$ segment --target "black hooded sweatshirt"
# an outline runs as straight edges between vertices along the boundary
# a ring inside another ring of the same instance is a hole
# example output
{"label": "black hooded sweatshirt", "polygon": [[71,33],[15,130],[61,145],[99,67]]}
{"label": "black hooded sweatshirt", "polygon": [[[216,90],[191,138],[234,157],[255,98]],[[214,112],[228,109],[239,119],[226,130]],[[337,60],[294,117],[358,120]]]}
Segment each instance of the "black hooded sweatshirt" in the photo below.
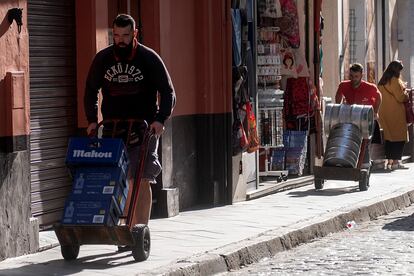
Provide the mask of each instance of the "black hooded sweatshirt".
{"label": "black hooded sweatshirt", "polygon": [[[160,56],[153,50],[141,44],[137,43],[133,53],[132,57],[127,60],[121,60],[114,55],[113,44],[97,53],[90,68],[86,83],[84,102],[85,112],[89,123],[97,122],[98,90],[102,89],[103,98],[101,107],[104,119],[125,119],[129,118],[138,119],[145,119],[149,123],[156,121],[163,123],[170,116],[175,104],[176,98],[174,88],[168,72]],[[157,97],[157,91],[159,94],[159,100]]]}

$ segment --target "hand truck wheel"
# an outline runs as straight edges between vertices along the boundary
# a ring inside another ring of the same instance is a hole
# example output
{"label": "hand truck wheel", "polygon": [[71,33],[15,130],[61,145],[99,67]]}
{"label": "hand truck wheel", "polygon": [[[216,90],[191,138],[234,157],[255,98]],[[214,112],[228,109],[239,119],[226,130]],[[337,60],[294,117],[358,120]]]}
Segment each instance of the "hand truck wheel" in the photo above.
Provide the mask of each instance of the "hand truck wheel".
{"label": "hand truck wheel", "polygon": [[148,226],[143,224],[138,224],[134,226],[132,230],[132,234],[134,239],[134,244],[132,248],[132,254],[135,260],[135,261],[139,262],[144,261],[149,258],[151,244],[150,237],[150,232]]}
{"label": "hand truck wheel", "polygon": [[64,259],[68,261],[75,260],[77,259],[79,253],[80,247],[81,246],[73,244],[71,245],[62,245],[61,248],[61,253]]}

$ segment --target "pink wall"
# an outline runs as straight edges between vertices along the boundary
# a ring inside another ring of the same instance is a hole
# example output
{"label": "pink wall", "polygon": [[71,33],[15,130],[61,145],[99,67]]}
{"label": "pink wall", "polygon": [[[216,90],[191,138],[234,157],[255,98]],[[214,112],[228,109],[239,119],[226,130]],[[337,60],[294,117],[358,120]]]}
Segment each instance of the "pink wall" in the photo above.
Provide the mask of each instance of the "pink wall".
{"label": "pink wall", "polygon": [[[29,84],[29,59],[27,23],[27,10],[26,1],[10,0],[4,0],[0,2],[0,88],[0,136],[8,136],[29,134],[30,128],[30,123],[29,119],[30,113]],[[12,8],[23,8],[23,24],[20,36],[19,36],[16,23],[14,21],[10,26],[7,17],[7,11]],[[19,77],[13,79],[13,81],[5,79],[7,72],[15,72],[20,70],[24,75],[19,74]],[[15,94],[11,94],[14,90]],[[18,107],[17,109],[12,107]]]}
{"label": "pink wall", "polygon": [[[176,90],[178,102],[173,115],[211,114],[231,112],[231,41],[230,0],[195,1],[191,0],[141,0],[144,44],[156,50],[162,57],[171,75]],[[98,44],[106,34],[98,31],[108,27],[108,13],[113,15],[113,11],[108,11],[108,1],[91,1],[77,0],[77,63],[79,118],[79,127],[87,127],[83,107],[84,84],[89,66],[96,51],[101,48]]]}
{"label": "pink wall", "polygon": [[141,10],[142,10],[141,14],[143,29],[143,43],[157,51],[159,54],[160,48],[160,16],[159,9],[160,3],[156,0],[141,0]]}
{"label": "pink wall", "polygon": [[208,114],[231,112],[231,42],[230,7],[229,0],[194,1],[190,0],[143,0],[143,25],[144,43],[158,51],[164,60],[172,77],[176,91],[178,100],[174,115]]}
{"label": "pink wall", "polygon": [[83,105],[83,99],[86,80],[90,65],[96,53],[101,49],[108,45],[108,19],[107,0],[92,0],[90,1],[76,0],[76,13],[77,63],[78,115],[78,127],[87,127],[87,122]]}

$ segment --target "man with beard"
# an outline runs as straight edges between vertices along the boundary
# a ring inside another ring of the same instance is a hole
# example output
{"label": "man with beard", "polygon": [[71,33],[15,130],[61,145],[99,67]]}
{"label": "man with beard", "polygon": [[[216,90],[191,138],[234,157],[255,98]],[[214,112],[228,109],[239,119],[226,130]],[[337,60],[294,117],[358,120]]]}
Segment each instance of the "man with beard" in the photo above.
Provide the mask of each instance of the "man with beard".
{"label": "man with beard", "polygon": [[[143,119],[147,121],[150,129],[154,134],[153,139],[150,140],[147,158],[139,190],[134,219],[131,224],[148,224],[151,211],[152,198],[151,183],[155,183],[155,179],[162,170],[158,158],[157,152],[159,136],[164,132],[164,123],[170,116],[175,105],[175,91],[169,74],[160,56],[153,50],[137,42],[137,31],[134,20],[130,15],[120,14],[113,20],[113,44],[97,53],[90,68],[86,83],[84,102],[85,111],[88,122],[87,134],[90,135],[97,128],[98,92],[101,88],[102,96],[101,111],[104,119]],[[134,175],[136,171],[139,146],[129,146],[130,167],[128,176],[130,184],[127,206],[130,200]],[[103,134],[111,134],[111,128],[106,126]],[[124,134],[129,130],[125,129]],[[121,137],[125,139],[125,134]]]}
{"label": "man with beard", "polygon": [[[379,108],[382,100],[381,95],[377,88],[375,84],[372,84],[362,80],[364,67],[359,63],[355,63],[350,66],[350,80],[347,80],[340,83],[335,97],[335,102],[339,104],[343,103],[351,105],[353,104],[364,105],[372,105],[374,112],[374,136],[372,139],[372,143],[380,143],[381,138],[380,137],[379,126],[377,121]],[[364,168],[370,168],[370,150],[369,150],[371,141],[369,141],[366,148],[365,157],[362,166]]]}

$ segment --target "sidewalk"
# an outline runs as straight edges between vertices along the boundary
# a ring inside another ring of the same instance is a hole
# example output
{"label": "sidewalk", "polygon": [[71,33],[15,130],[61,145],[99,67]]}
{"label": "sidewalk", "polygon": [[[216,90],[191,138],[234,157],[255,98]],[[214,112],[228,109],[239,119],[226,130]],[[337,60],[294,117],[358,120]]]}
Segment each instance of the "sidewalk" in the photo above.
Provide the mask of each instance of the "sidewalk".
{"label": "sidewalk", "polygon": [[[184,212],[173,218],[151,220],[149,225],[151,230],[151,254],[147,261],[137,264],[129,253],[118,253],[113,245],[86,245],[81,247],[78,259],[72,262],[64,262],[58,246],[40,253],[8,259],[0,263],[0,275],[129,275],[209,275],[237,268],[241,265],[253,262],[314,238],[344,229],[347,221],[354,220],[358,223],[409,205],[414,201],[414,163],[407,165],[410,170],[400,170],[389,173],[372,173],[370,180],[370,189],[365,192],[358,192],[358,182],[342,181],[327,181],[323,190],[315,191],[312,185],[305,186],[256,199],[228,206]],[[43,243],[53,243],[55,238],[51,236],[48,241],[42,239]]]}

